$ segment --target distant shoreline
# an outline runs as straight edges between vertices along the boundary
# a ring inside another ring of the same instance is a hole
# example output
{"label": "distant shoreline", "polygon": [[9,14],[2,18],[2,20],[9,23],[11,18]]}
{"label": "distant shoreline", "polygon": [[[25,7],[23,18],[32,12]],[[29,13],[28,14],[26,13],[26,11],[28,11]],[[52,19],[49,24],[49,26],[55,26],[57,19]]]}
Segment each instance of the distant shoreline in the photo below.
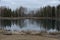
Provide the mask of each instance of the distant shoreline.
{"label": "distant shoreline", "polygon": [[60,20],[60,18],[50,17],[0,17],[0,19],[14,19],[12,20],[19,19],[47,19],[58,20],[56,19]]}

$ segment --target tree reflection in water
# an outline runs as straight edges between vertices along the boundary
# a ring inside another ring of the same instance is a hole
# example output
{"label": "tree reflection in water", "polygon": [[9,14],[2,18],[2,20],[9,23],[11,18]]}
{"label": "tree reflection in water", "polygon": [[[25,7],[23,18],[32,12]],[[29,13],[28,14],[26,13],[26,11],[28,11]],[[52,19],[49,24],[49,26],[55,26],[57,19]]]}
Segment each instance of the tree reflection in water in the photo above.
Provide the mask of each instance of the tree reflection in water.
{"label": "tree reflection in water", "polygon": [[32,29],[35,28],[33,26],[37,27],[37,30],[40,26],[40,30],[42,28],[46,30],[54,29],[58,29],[56,30],[60,31],[60,26],[59,28],[60,24],[60,21],[53,20],[45,19],[36,20],[34,19],[21,19],[19,20],[0,20],[0,28],[4,28],[3,29],[6,27],[12,27],[12,25],[17,28],[18,26],[18,30],[20,27],[21,29],[26,28],[27,28],[27,26]]}

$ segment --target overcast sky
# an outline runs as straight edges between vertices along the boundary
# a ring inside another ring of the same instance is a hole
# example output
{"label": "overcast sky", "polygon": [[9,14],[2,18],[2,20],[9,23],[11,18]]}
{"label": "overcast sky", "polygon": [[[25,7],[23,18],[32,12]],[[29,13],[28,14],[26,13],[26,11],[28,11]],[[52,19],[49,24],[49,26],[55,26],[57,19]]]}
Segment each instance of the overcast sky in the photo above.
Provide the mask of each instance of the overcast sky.
{"label": "overcast sky", "polygon": [[59,3],[60,5],[60,1],[58,0],[0,0],[0,6],[6,6],[12,8],[10,9],[15,9],[21,6],[22,6],[33,9],[36,8],[37,8],[49,5],[54,6],[58,5]]}

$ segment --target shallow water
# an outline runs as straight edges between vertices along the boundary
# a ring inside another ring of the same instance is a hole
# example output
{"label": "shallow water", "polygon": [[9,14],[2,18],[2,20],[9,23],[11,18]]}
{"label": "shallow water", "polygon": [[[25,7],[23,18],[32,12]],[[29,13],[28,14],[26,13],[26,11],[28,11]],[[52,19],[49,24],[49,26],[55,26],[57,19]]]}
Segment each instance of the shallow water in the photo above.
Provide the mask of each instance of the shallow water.
{"label": "shallow water", "polygon": [[59,28],[60,24],[60,21],[53,20],[45,19],[36,20],[32,19],[22,19],[20,20],[0,20],[0,29],[8,30],[13,31],[17,31],[26,30],[24,31],[31,30],[38,31],[42,31],[55,32],[60,31],[60,26]]}

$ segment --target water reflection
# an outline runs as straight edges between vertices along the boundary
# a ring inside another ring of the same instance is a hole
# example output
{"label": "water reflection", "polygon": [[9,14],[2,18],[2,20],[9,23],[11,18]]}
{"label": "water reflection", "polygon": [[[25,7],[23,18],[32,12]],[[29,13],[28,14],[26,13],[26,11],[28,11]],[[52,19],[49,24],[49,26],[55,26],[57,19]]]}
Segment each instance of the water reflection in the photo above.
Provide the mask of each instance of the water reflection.
{"label": "water reflection", "polygon": [[0,20],[0,28],[3,29],[14,31],[14,30],[17,31],[26,30],[30,30],[43,31],[49,31],[53,30],[53,31],[57,30],[60,31],[60,26],[59,28],[60,24],[60,21],[52,20],[46,19],[42,20],[44,19],[37,20],[33,19],[22,19],[20,20]]}
{"label": "water reflection", "polygon": [[60,21],[53,20],[47,19],[43,19],[45,20],[35,20],[37,24],[39,24],[44,28],[47,30],[54,29],[60,30],[60,26],[59,28],[60,24]]}

